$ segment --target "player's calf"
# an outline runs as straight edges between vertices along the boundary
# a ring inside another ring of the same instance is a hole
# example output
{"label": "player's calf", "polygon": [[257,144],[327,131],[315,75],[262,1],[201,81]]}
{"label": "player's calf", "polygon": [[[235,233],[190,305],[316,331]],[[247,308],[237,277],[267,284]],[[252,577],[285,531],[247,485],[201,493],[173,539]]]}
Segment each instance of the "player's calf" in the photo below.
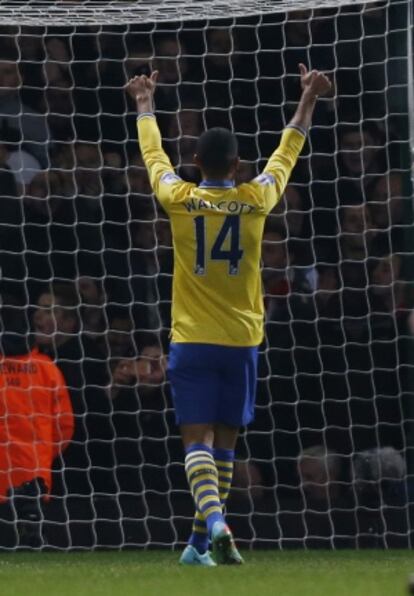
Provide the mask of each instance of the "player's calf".
{"label": "player's calf", "polygon": [[194,500],[196,508],[202,516],[205,522],[208,532],[211,533],[212,526],[216,521],[224,522],[219,493],[217,468],[213,456],[212,449],[203,444],[194,444],[186,449],[185,468],[188,481]]}

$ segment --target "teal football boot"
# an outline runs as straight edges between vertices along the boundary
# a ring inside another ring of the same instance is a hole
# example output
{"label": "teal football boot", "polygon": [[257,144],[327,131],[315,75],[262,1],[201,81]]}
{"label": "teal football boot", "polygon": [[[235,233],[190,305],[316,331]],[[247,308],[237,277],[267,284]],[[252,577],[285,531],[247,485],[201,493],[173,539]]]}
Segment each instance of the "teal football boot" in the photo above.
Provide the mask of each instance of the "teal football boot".
{"label": "teal football boot", "polygon": [[232,533],[226,524],[218,521],[214,523],[211,536],[213,553],[216,563],[224,565],[241,565],[245,562],[236,547]]}
{"label": "teal football boot", "polygon": [[201,554],[191,545],[187,545],[182,554],[180,558],[180,564],[185,565],[201,566],[210,567],[214,567],[217,565],[212,558],[210,552],[206,551],[205,553]]}

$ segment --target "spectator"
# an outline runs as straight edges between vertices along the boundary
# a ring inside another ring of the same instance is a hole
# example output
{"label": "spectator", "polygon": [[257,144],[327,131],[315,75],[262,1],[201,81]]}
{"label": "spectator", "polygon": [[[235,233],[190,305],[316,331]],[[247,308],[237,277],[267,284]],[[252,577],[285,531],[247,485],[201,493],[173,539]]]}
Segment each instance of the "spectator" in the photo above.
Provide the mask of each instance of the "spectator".
{"label": "spectator", "polygon": [[234,468],[232,488],[230,496],[230,508],[232,503],[234,500],[241,501],[246,501],[249,506],[252,500],[256,503],[263,499],[264,493],[264,480],[259,466],[254,461],[236,460]]}
{"label": "spectator", "polygon": [[343,125],[338,130],[338,138],[339,150],[337,154],[337,163],[331,159],[332,168],[326,168],[318,173],[317,180],[312,186],[313,209],[311,214],[313,230],[316,237],[316,248],[318,257],[322,260],[331,262],[332,258],[335,253],[335,239],[337,232],[337,209],[361,205],[367,202],[369,186],[375,178],[385,170],[384,157],[384,142],[379,131],[375,126],[368,123],[362,128],[356,125]]}
{"label": "spectator", "polygon": [[[383,154],[381,150],[385,144],[382,141],[380,132],[374,125],[367,123],[362,128],[357,125],[344,125],[338,130],[339,142],[339,155],[341,166],[341,178],[349,177],[351,182],[360,190],[359,184],[362,180],[362,188],[366,187],[372,179],[372,176],[382,172],[384,168],[384,164],[382,162]],[[352,196],[349,196],[348,202],[355,202]]]}
{"label": "spectator", "polygon": [[7,165],[15,178],[15,182],[19,195],[24,195],[26,190],[30,185],[36,175],[42,170],[38,161],[32,154],[24,150],[14,148],[9,154],[7,161]]}
{"label": "spectator", "polygon": [[80,267],[83,274],[91,276],[104,276],[104,259],[103,254],[105,247],[105,238],[102,227],[105,221],[104,196],[104,191],[102,175],[103,156],[100,144],[89,142],[76,142],[75,147],[75,198],[73,206],[76,220],[76,236],[78,240],[80,252],[79,257],[81,262]]}
{"label": "spectator", "polygon": [[85,142],[80,142],[75,145],[76,167],[75,175],[76,179],[77,193],[89,198],[90,205],[90,209],[94,210],[94,198],[99,197],[102,193],[102,185],[100,173],[103,165],[103,158],[100,147],[97,144]]}
{"label": "spectator", "polygon": [[302,489],[310,507],[316,506],[325,509],[329,509],[335,505],[340,493],[341,465],[341,460],[339,456],[329,451],[325,447],[317,445],[304,450],[298,457],[298,473]]}
{"label": "spectator", "polygon": [[[233,102],[232,91],[237,88],[231,76],[232,70],[232,61],[236,62],[241,56],[235,50],[234,45],[233,30],[225,28],[209,28],[206,38],[206,50],[205,57],[203,58],[205,77],[204,87],[206,96],[206,104],[209,108],[210,114],[214,108],[230,108]],[[228,125],[226,122],[222,125]]]}
{"label": "spectator", "polygon": [[304,192],[299,185],[289,184],[286,189],[283,201],[278,204],[271,215],[271,221],[280,222],[276,225],[282,226],[288,236],[289,250],[292,255],[295,266],[303,268],[301,272],[302,276],[306,278],[310,287],[314,289],[316,284],[315,279],[314,263],[315,257],[311,249],[309,223],[309,212],[305,206]]}
{"label": "spectator", "polygon": [[364,325],[354,317],[362,317],[368,314],[367,291],[369,285],[368,270],[368,258],[372,253],[376,233],[372,228],[369,209],[366,204],[344,206],[340,212],[340,268],[341,283],[343,287],[342,296],[342,306],[344,314],[349,317],[346,323],[348,331],[359,334],[364,331]]}
{"label": "spectator", "polygon": [[341,260],[356,261],[364,261],[372,252],[373,243],[376,233],[372,226],[371,213],[366,204],[356,204],[354,205],[347,205],[342,207],[340,213],[340,232]]}
{"label": "spectator", "polygon": [[[103,173],[105,192],[111,195],[124,195],[127,191],[127,187],[125,173],[125,165],[122,154],[117,151],[115,147],[108,146],[103,155],[104,163],[104,168]],[[111,217],[107,217],[106,219],[111,219]]]}
{"label": "spectator", "polygon": [[299,238],[303,236],[304,232],[305,216],[304,201],[300,190],[298,186],[291,184],[287,186],[285,193],[286,207],[286,221],[288,233],[290,238]]}
{"label": "spectator", "polygon": [[392,255],[387,255],[379,259],[373,259],[373,264],[370,284],[372,311],[387,313],[399,313],[405,306],[405,290],[404,285],[401,281],[401,270],[402,264],[400,255],[396,254]]}
{"label": "spectator", "polygon": [[[77,228],[75,226],[76,219],[73,212],[73,205],[66,199],[64,182],[60,170],[44,170],[35,175],[31,181],[25,188],[25,193],[23,201],[23,224],[20,230],[21,246],[20,250],[24,251],[29,280],[28,285],[29,293],[34,302],[39,292],[43,291],[51,279],[73,280],[78,273],[78,262],[75,251],[78,246]],[[10,245],[16,244],[17,234],[11,241]]]}
{"label": "spectator", "polygon": [[41,519],[40,503],[51,490],[53,460],[64,451],[72,437],[74,424],[71,404],[65,381],[61,372],[48,356],[42,354],[31,346],[28,340],[28,320],[22,302],[14,297],[3,294],[0,310],[1,327],[0,340],[0,486],[0,502],[4,502],[8,496],[17,517],[20,545],[37,547],[42,544],[40,523]]}
{"label": "spectator", "polygon": [[[104,166],[101,171],[101,175],[103,180],[104,196],[102,201],[103,209],[103,223],[101,231],[103,239],[106,260],[108,261],[112,258],[115,264],[120,251],[128,250],[130,246],[129,230],[126,224],[130,216],[129,204],[133,200],[132,197],[128,197],[128,187],[123,156],[117,151],[115,147],[107,146],[103,154],[104,162]],[[119,268],[115,265],[114,272]]]}
{"label": "spectator", "polygon": [[44,41],[42,37],[37,35],[34,30],[29,27],[22,26],[20,30],[21,34],[18,40],[18,45],[22,61],[30,63],[36,63],[44,59]]}
{"label": "spectator", "polygon": [[287,99],[291,104],[297,96],[297,79],[291,74],[295,72],[296,65],[300,62],[310,62],[314,68],[326,71],[332,70],[334,55],[330,53],[326,47],[321,47],[317,40],[321,38],[321,32],[325,33],[324,38],[329,37],[329,33],[324,28],[322,19],[314,18],[314,14],[312,10],[301,9],[288,13],[286,22],[283,28],[284,37],[283,42],[285,46],[283,54],[287,76],[283,84]]}
{"label": "spectator", "polygon": [[77,290],[81,300],[81,332],[87,334],[93,339],[98,340],[102,335],[106,328],[106,323],[104,315],[104,306],[106,298],[102,282],[101,280],[84,276],[79,278],[76,282]]}
{"label": "spectator", "polygon": [[47,51],[48,58],[52,61],[57,63],[61,65],[66,65],[70,63],[73,58],[72,53],[68,46],[65,39],[58,36],[51,36],[45,39],[45,47]]}
{"label": "spectator", "polygon": [[141,346],[140,353],[140,362],[145,365],[142,369],[140,380],[141,384],[141,393],[148,402],[148,406],[151,402],[148,400],[152,400],[154,395],[158,393],[159,389],[166,380],[166,376],[167,358],[158,338],[149,334],[141,334],[141,338],[138,338],[138,342]]}
{"label": "spectator", "polygon": [[154,36],[155,52],[154,67],[160,72],[159,87],[159,91],[157,97],[157,105],[159,110],[172,113],[181,107],[181,93],[183,92],[182,81],[186,79],[186,75],[188,71],[188,64],[187,59],[188,51],[182,41],[177,39],[176,36],[165,34]]}
{"label": "spectator", "polygon": [[[205,78],[203,82],[204,100],[209,108],[207,116],[209,126],[222,126],[231,127],[233,123],[238,133],[255,133],[257,129],[257,124],[254,120],[247,117],[248,109],[257,104],[257,91],[251,81],[257,77],[257,65],[255,61],[253,52],[241,51],[241,44],[236,33],[237,29],[222,27],[212,27],[207,30],[206,41],[206,51],[203,61],[203,70]],[[243,155],[249,155],[243,151]]]}
{"label": "spectator", "polygon": [[142,201],[142,195],[149,196],[152,194],[148,176],[146,175],[145,168],[142,158],[138,153],[130,157],[127,170],[128,191],[133,195],[138,195]]}
{"label": "spectator", "polygon": [[[52,357],[63,374],[70,393],[72,405],[75,416],[75,430],[73,440],[63,457],[64,467],[64,477],[56,476],[56,490],[58,494],[73,493],[89,495],[94,487],[101,486],[104,481],[100,476],[102,458],[111,461],[100,441],[111,436],[108,420],[108,402],[105,391],[109,376],[103,355],[93,340],[80,332],[80,319],[79,315],[80,301],[75,287],[71,284],[56,283],[39,296],[33,318],[34,338],[39,351]],[[91,446],[95,448],[91,454]]]}
{"label": "spectator", "polygon": [[314,508],[332,509],[339,507],[353,508],[357,506],[374,509],[381,508],[384,504],[393,505],[403,505],[405,497],[405,492],[403,483],[406,471],[404,460],[395,448],[389,447],[377,447],[354,453],[349,456],[329,450],[320,444],[303,450],[298,457],[298,476],[307,501],[307,507]]}
{"label": "spectator", "polygon": [[142,43],[142,40],[140,36],[138,43],[134,37],[128,39],[129,46],[128,57],[125,67],[126,78],[125,82],[131,78],[144,74],[149,74],[153,69],[153,51],[150,43]]}
{"label": "spectator", "polygon": [[377,424],[378,438],[381,445],[390,445],[399,448],[403,445],[402,426],[402,411],[400,371],[400,360],[404,355],[400,345],[400,337],[406,328],[407,317],[406,288],[401,279],[401,269],[402,263],[400,255],[387,255],[379,259],[374,259],[372,265],[369,297],[370,301],[370,349],[373,369],[372,377],[376,392]]}
{"label": "spectator", "polygon": [[339,287],[339,279],[337,267],[328,265],[318,265],[317,270],[318,274],[317,279],[317,286],[315,295],[315,299],[318,309],[319,316],[324,317],[338,319],[340,318],[338,299]]}
{"label": "spectator", "polygon": [[3,199],[3,207],[0,217],[4,226],[1,238],[2,249],[1,253],[3,274],[5,278],[24,281],[31,303],[35,302],[38,294],[52,278],[70,279],[76,276],[78,265],[75,251],[78,245],[73,213],[69,201],[64,200],[64,184],[60,171],[54,170],[45,170],[37,173],[25,187],[23,200]]}
{"label": "spectator", "polygon": [[[53,61],[45,62],[44,73],[47,82],[47,86],[45,96],[45,105],[48,115],[48,125],[53,134],[54,140],[60,140],[64,141],[74,137],[74,127],[73,116],[75,109],[73,98],[73,80],[68,66],[64,63]],[[57,46],[63,43],[56,39],[49,43],[49,48],[53,42]]]}
{"label": "spectator", "polygon": [[106,387],[108,376],[102,354],[93,340],[80,333],[80,298],[73,284],[56,283],[38,297],[36,308],[33,317],[35,343],[41,352],[50,356],[55,360],[62,371],[70,388],[79,389],[91,386],[97,386]]}
{"label": "spectator", "polygon": [[406,498],[406,490],[404,484],[406,473],[406,466],[403,458],[397,450],[391,447],[384,447],[382,448],[373,448],[355,454],[352,460],[352,476],[359,505],[371,508],[382,508],[384,504],[393,506],[404,505]]}
{"label": "spectator", "polygon": [[8,144],[4,142],[5,136],[4,131],[0,131],[1,140],[0,149],[0,181],[2,192],[2,200],[8,202],[9,198],[14,198],[18,196],[18,191],[15,178],[9,166],[8,161],[10,154],[10,148]]}
{"label": "spectator", "polygon": [[174,161],[180,160],[179,164],[178,172],[180,176],[190,181],[199,182],[199,174],[194,162],[194,157],[196,146],[196,141],[200,135],[203,129],[200,110],[196,108],[186,108],[179,111],[176,117],[171,121],[168,132],[168,136],[172,141],[165,146],[174,144],[170,150],[170,154],[174,157]]}
{"label": "spectator", "polygon": [[378,177],[373,183],[368,196],[372,220],[375,228],[388,231],[393,227],[401,223],[404,210],[403,185],[402,175],[398,172],[390,172],[389,174]]}
{"label": "spectator", "polygon": [[110,367],[111,373],[111,384],[107,387],[108,394],[112,401],[117,399],[122,389],[135,387],[137,382],[142,376],[146,375],[148,370],[147,363],[136,359],[136,358],[126,356],[122,358],[112,358]]}
{"label": "spectator", "polygon": [[133,332],[133,321],[129,306],[114,306],[108,309],[108,328],[105,343],[106,343],[104,352],[109,354],[111,358],[121,358],[134,351]]}
{"label": "spectator", "polygon": [[[131,314],[136,330],[159,330],[162,326],[169,329],[170,323],[171,279],[172,267],[171,233],[168,221],[163,218],[157,218],[151,204],[148,210],[143,207],[138,220],[132,222],[130,230],[132,249],[123,264],[118,266],[117,279],[114,272],[113,278],[115,283],[111,283],[110,295],[113,301],[125,305]],[[122,276],[121,271],[126,272]]]}
{"label": "spectator", "polygon": [[112,419],[116,437],[117,478],[122,490],[128,492],[137,492],[143,488],[147,491],[158,491],[168,494],[170,490],[170,477],[177,474],[181,480],[178,486],[185,487],[185,479],[180,461],[181,446],[173,416],[169,393],[165,384],[166,358],[158,338],[150,334],[137,339],[140,350],[138,358],[120,359],[113,363],[113,383],[110,389],[113,411]]}
{"label": "spectator", "polygon": [[76,196],[76,188],[74,174],[76,162],[74,145],[71,143],[62,143],[56,142],[51,153],[51,163],[54,169],[59,171],[62,181],[63,196],[70,198]]}
{"label": "spectator", "polygon": [[250,182],[251,180],[257,176],[257,170],[256,165],[254,162],[246,160],[241,160],[236,174],[236,184],[241,184],[246,182]]}
{"label": "spectator", "polygon": [[148,336],[144,335],[140,342],[142,346],[138,359],[133,356],[121,358],[115,358],[112,362],[111,368],[112,372],[112,382],[108,390],[112,400],[117,398],[122,387],[130,387],[134,386],[138,383],[141,396],[148,396],[150,401],[153,394],[158,392],[158,388],[166,381],[166,358],[156,336]]}
{"label": "spectator", "polygon": [[[382,246],[376,230],[372,226],[369,207],[365,204],[356,206],[346,206],[341,211],[341,235],[340,239],[341,257],[340,269],[341,283],[343,287],[342,296],[342,312],[348,318],[344,321],[346,330],[350,334],[349,338],[368,338],[368,322],[366,318],[358,320],[357,317],[366,317],[370,308],[368,303],[370,282],[369,275],[369,264],[372,257],[380,257],[383,250],[387,248]],[[383,290],[379,287],[373,290],[371,301],[374,302]]]}
{"label": "spectator", "polygon": [[22,147],[34,156],[43,167],[47,167],[49,162],[47,151],[50,137],[45,116],[37,112],[22,102],[19,93],[22,83],[19,67],[17,49],[7,45],[2,47],[0,66],[0,129],[5,125],[21,134]]}
{"label": "spectator", "polygon": [[265,291],[266,314],[268,318],[274,318],[276,310],[278,310],[277,303],[280,306],[285,303],[278,298],[286,298],[290,290],[290,278],[287,241],[285,234],[276,227],[269,224],[266,228],[263,236],[262,255],[263,271],[262,275]]}
{"label": "spectator", "polygon": [[262,254],[263,271],[262,275],[265,291],[266,318],[273,320],[283,316],[283,312],[287,307],[287,298],[292,293],[308,293],[315,284],[314,278],[317,273],[312,268],[294,267],[294,256],[288,244],[286,234],[271,221],[266,225],[263,237]]}

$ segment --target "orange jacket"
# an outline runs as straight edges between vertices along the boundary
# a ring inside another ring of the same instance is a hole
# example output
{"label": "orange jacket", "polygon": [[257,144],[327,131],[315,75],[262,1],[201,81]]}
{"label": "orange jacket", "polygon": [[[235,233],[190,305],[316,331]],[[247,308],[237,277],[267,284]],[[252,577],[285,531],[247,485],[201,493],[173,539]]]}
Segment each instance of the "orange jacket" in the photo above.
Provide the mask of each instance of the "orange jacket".
{"label": "orange jacket", "polygon": [[38,477],[43,478],[49,490],[51,486],[51,471],[53,460],[67,445],[73,435],[74,419],[69,395],[63,375],[50,358],[35,349],[28,354],[10,357],[0,357],[0,502],[4,501],[8,489]]}

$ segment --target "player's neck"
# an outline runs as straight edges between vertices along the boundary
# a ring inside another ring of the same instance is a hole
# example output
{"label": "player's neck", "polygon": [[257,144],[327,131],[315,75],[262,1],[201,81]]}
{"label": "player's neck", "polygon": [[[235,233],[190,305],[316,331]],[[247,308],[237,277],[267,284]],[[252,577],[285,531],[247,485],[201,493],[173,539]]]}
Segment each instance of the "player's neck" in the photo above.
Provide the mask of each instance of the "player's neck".
{"label": "player's neck", "polygon": [[224,188],[232,188],[235,184],[234,179],[230,178],[219,178],[203,177],[203,178],[199,186],[202,188],[211,188],[215,187]]}

